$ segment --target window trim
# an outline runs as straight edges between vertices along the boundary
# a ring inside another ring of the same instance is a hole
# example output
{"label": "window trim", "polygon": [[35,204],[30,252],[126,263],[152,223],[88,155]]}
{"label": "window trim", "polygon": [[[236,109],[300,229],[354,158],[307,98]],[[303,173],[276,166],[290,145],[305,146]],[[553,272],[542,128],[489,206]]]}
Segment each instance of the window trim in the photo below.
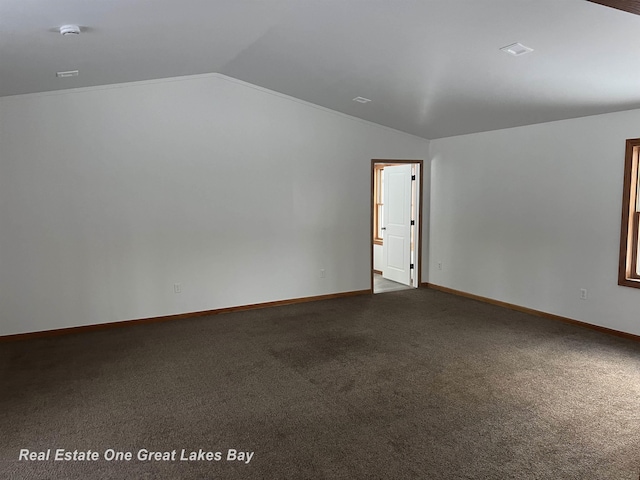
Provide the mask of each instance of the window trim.
{"label": "window trim", "polygon": [[374,196],[373,201],[374,205],[373,218],[373,243],[377,245],[383,245],[383,238],[378,236],[379,228],[379,212],[382,205],[381,198],[382,194],[381,189],[381,174],[385,166],[384,164],[374,164],[374,171],[373,192]]}
{"label": "window trim", "polygon": [[618,285],[636,288],[640,288],[640,274],[638,270],[638,256],[640,221],[640,213],[637,208],[639,191],[638,179],[640,158],[640,138],[626,140],[624,176],[622,203],[622,215],[621,228]]}

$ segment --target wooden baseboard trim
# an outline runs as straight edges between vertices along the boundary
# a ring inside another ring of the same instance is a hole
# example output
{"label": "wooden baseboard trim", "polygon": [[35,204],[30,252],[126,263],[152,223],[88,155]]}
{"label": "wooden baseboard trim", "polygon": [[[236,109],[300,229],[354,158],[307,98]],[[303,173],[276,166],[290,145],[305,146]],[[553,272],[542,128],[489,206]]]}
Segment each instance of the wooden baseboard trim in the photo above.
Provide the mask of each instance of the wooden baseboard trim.
{"label": "wooden baseboard trim", "polygon": [[429,283],[422,283],[421,286],[447,293],[468,298],[486,303],[521,312],[530,314],[536,316],[571,324],[608,334],[636,341],[640,341],[640,336],[608,328],[553,314],[489,298]]}
{"label": "wooden baseboard trim", "polygon": [[376,274],[382,275],[382,271],[374,269],[373,268],[373,273]]}
{"label": "wooden baseboard trim", "polygon": [[64,335],[136,325],[170,321],[202,316],[223,314],[241,311],[260,309],[295,304],[347,297],[369,294],[373,293],[371,289],[337,293],[267,302],[217,309],[164,316],[129,320],[82,326],[1,336],[0,337],[0,342],[23,340]]}

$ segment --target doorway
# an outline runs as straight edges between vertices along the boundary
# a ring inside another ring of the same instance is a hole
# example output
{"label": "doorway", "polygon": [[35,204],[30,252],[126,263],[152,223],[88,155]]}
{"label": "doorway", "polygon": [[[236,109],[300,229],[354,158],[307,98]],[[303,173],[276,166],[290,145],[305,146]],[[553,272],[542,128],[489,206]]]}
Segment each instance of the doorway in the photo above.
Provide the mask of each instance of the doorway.
{"label": "doorway", "polygon": [[372,159],[371,167],[371,292],[381,293],[419,287],[421,280],[421,257],[423,160],[396,160]]}

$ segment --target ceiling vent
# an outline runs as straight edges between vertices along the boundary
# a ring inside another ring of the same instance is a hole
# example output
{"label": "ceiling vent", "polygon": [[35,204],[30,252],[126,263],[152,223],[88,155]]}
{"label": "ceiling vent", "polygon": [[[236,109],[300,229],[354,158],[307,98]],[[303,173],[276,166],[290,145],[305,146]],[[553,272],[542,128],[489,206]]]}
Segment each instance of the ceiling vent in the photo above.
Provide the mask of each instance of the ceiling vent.
{"label": "ceiling vent", "polygon": [[71,77],[78,76],[79,72],[78,70],[73,70],[75,71],[71,71],[57,72],[56,75],[57,77],[62,78],[67,77]]}
{"label": "ceiling vent", "polygon": [[353,99],[353,101],[364,104],[367,103],[371,102],[371,100],[363,97],[357,97]]}
{"label": "ceiling vent", "polygon": [[80,27],[76,25],[65,25],[60,27],[59,31],[63,36],[70,35],[78,35],[82,32],[81,31]]}
{"label": "ceiling vent", "polygon": [[499,49],[514,56],[520,56],[529,53],[533,51],[533,49],[525,46],[519,43],[515,43],[501,48]]}

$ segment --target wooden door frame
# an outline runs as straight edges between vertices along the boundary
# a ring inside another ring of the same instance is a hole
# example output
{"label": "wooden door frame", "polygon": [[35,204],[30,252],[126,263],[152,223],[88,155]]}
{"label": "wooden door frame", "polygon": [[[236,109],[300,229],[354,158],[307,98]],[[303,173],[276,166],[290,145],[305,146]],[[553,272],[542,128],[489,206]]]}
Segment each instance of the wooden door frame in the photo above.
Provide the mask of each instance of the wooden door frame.
{"label": "wooden door frame", "polygon": [[375,164],[382,164],[391,166],[404,164],[419,165],[418,203],[417,208],[418,228],[416,241],[417,245],[418,259],[416,268],[417,274],[417,289],[422,285],[422,242],[423,220],[423,205],[424,161],[420,160],[382,159],[371,159],[371,186],[370,195],[371,199],[370,210],[370,224],[369,233],[370,255],[370,285],[371,293],[374,294],[374,245],[373,238],[375,199],[374,193],[375,191]]}

